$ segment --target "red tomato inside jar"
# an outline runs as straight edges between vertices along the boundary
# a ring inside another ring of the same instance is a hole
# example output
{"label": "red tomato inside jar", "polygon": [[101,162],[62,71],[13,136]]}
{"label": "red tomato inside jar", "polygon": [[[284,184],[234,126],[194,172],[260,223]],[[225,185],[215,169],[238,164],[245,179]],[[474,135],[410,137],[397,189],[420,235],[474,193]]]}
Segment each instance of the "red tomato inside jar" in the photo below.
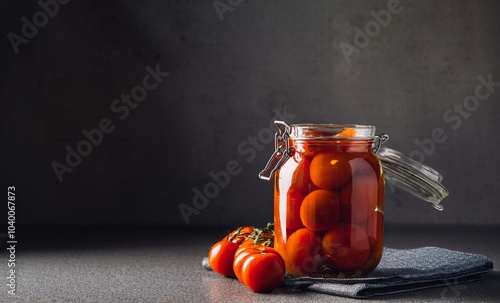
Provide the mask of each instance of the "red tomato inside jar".
{"label": "red tomato inside jar", "polygon": [[384,178],[380,162],[374,151],[374,145],[378,148],[387,136],[375,136],[375,127],[359,125],[319,125],[301,124],[289,126],[283,123],[286,127],[285,131],[277,135],[277,150],[263,172],[274,172],[274,200],[275,248],[284,258],[287,271],[295,276],[320,276],[353,277],[362,276],[374,270],[381,259],[383,247]]}

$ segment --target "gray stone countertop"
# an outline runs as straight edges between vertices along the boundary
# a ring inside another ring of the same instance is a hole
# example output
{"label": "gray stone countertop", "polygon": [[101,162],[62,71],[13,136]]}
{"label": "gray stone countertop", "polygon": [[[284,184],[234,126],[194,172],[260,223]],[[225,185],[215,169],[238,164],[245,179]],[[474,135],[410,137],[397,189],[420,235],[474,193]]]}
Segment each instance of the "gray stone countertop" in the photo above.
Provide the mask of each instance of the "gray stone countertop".
{"label": "gray stone countertop", "polygon": [[70,229],[61,227],[43,228],[19,228],[16,250],[16,277],[17,297],[8,296],[5,280],[8,274],[8,256],[5,252],[0,255],[0,271],[3,281],[0,302],[229,302],[233,303],[240,302],[376,302],[382,301],[403,302],[500,302],[500,238],[500,226],[385,226],[386,247],[401,248],[410,248],[426,246],[436,246],[466,252],[484,254],[494,262],[494,270],[482,281],[462,285],[423,290],[365,300],[357,300],[310,292],[284,292],[269,294],[254,294],[235,279],[226,278],[202,269],[201,262],[212,244],[221,238],[228,230],[222,229],[131,228],[113,229]]}

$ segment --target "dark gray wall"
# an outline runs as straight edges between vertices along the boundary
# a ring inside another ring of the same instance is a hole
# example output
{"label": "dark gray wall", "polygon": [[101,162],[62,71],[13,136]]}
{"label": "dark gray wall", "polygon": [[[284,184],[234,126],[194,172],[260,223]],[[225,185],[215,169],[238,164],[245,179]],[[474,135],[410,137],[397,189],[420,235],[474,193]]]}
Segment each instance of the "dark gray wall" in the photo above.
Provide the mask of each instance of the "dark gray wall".
{"label": "dark gray wall", "polygon": [[[210,172],[225,170],[227,163],[237,165],[238,174],[189,220],[191,225],[225,225],[260,224],[272,220],[272,183],[258,180],[257,175],[272,152],[272,142],[249,151],[248,137],[261,135],[266,143],[269,124],[275,113],[286,107],[291,122],[371,124],[392,136],[387,145],[408,153],[418,149],[415,140],[430,138],[434,128],[441,128],[447,139],[425,158],[425,163],[441,172],[451,195],[444,201],[445,211],[439,212],[405,192],[388,190],[386,198],[386,223],[445,223],[500,224],[499,150],[500,86],[479,92],[491,94],[476,103],[465,97],[474,95],[481,76],[500,82],[500,1],[401,1],[387,25],[376,27],[371,11],[387,10],[388,1],[231,1],[233,5],[219,17],[212,1],[91,1],[73,0],[59,7],[59,12],[15,53],[8,37],[9,32],[22,35],[23,15],[30,19],[40,8],[36,1],[11,1],[2,8],[1,76],[1,190],[11,183],[18,189],[17,221],[21,224],[186,224],[178,208],[181,203],[192,206],[193,188],[201,189],[211,181]],[[98,127],[101,119],[109,119],[115,127],[88,156],[59,182],[51,166],[53,160],[65,164],[66,146],[74,148],[85,138],[81,131]],[[125,119],[124,112],[114,113],[110,105],[123,94],[129,94],[148,74],[145,66],[157,67],[169,74]],[[357,27],[363,29],[367,26],[373,37],[363,46],[361,37],[355,41]],[[361,47],[347,59],[340,48],[342,42]],[[465,102],[470,110],[458,114],[453,107]],[[216,2],[228,5],[228,0]]]}

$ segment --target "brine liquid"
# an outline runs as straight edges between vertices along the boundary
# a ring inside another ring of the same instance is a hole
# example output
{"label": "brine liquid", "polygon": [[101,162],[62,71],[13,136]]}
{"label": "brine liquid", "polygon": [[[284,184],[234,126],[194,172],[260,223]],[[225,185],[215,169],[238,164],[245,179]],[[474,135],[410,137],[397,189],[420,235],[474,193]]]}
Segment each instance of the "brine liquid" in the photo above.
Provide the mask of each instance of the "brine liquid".
{"label": "brine liquid", "polygon": [[314,276],[355,277],[364,275],[375,269],[381,259],[383,248],[383,201],[384,181],[380,163],[371,150],[371,141],[354,141],[344,140],[335,142],[307,140],[292,142],[294,153],[278,171],[275,176],[274,203],[275,247],[284,258],[288,272],[295,276]]}

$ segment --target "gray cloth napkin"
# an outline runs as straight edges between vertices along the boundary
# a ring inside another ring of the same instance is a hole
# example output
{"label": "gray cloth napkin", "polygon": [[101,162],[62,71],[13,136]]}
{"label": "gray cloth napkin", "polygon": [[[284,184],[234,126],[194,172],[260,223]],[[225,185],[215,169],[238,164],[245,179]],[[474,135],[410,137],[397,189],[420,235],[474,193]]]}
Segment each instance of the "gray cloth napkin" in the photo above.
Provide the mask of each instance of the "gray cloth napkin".
{"label": "gray cloth napkin", "polygon": [[[486,257],[481,255],[466,253],[435,247],[422,247],[424,248],[409,249],[405,250],[386,248],[380,263],[376,270],[366,277],[360,278],[319,278],[305,277],[295,278],[287,275],[283,287],[295,290],[303,290],[314,291],[334,295],[356,298],[363,298],[405,292],[422,289],[444,286],[448,287],[462,283],[480,280],[493,268],[493,263]],[[203,261],[203,268],[210,270],[206,257]]]}

